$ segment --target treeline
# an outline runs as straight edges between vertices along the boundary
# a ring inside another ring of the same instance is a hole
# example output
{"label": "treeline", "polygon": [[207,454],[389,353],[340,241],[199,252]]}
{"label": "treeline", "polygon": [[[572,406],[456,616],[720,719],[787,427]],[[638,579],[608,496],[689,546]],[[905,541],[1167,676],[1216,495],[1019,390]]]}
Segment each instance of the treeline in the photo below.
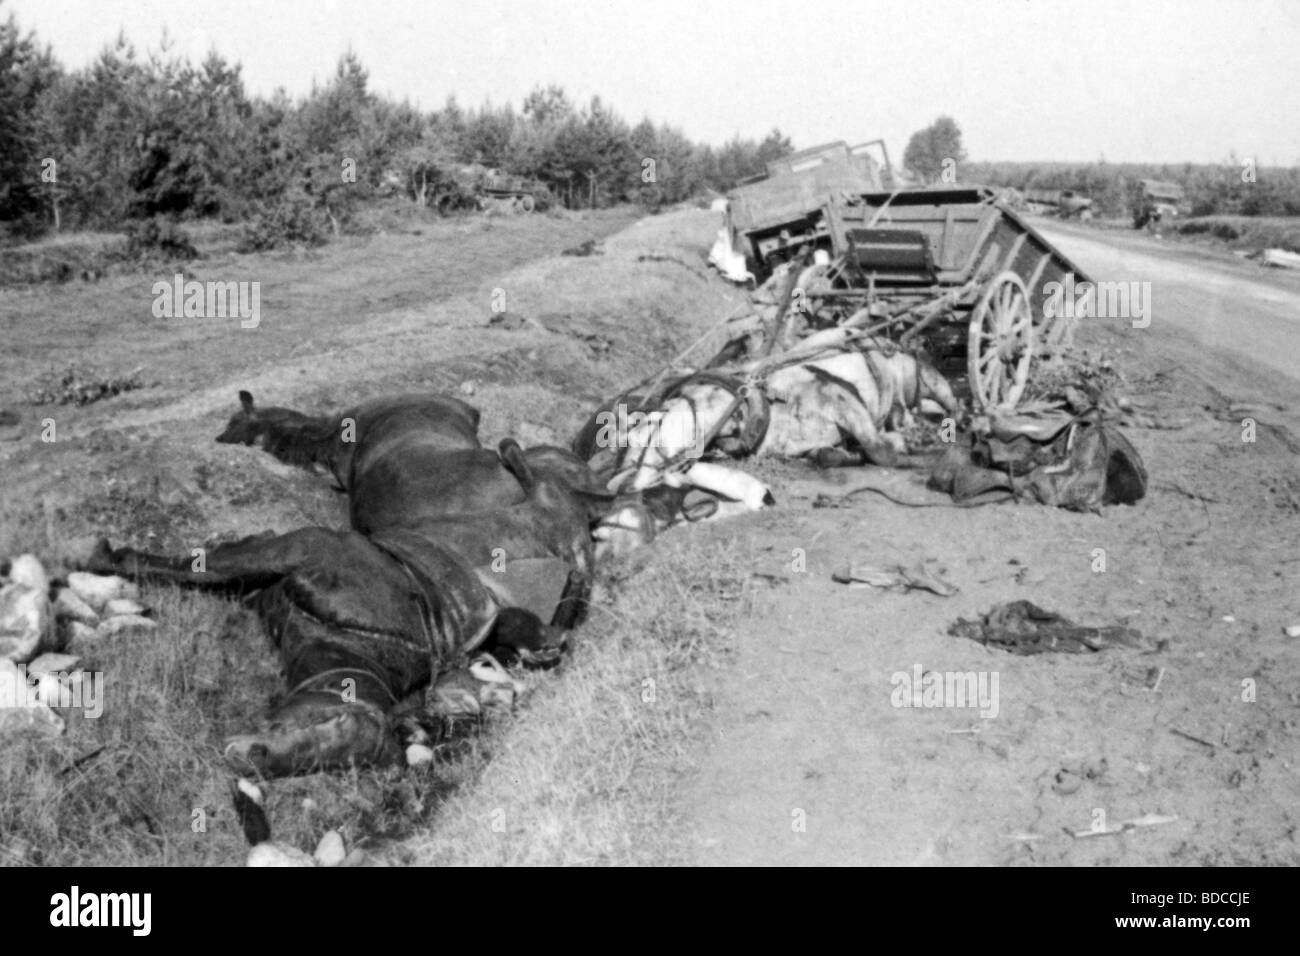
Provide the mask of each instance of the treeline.
{"label": "treeline", "polygon": [[1230,155],[1222,164],[1053,163],[999,162],[966,162],[959,166],[960,181],[994,186],[1044,190],[1073,189],[1091,197],[1098,215],[1119,217],[1130,215],[1133,190],[1141,178],[1175,182],[1183,187],[1192,216],[1227,214],[1251,216],[1300,216],[1300,167],[1262,167]]}
{"label": "treeline", "polygon": [[296,100],[280,90],[268,98],[249,96],[237,65],[212,52],[199,64],[163,51],[141,55],[122,36],[85,69],[68,71],[30,34],[23,34],[12,16],[0,26],[0,236],[29,237],[60,229],[123,229],[149,222],[155,235],[174,222],[206,217],[248,223],[255,246],[348,230],[359,204],[376,195],[401,194],[417,205],[453,207],[474,179],[493,171],[537,190],[546,200],[574,209],[637,201],[652,209],[731,185],[762,170],[768,160],[792,151],[790,140],[775,130],[761,141],[734,139],[719,148],[693,142],[671,125],[644,120],[632,126],[599,98],[577,105],[559,87],[536,88],[517,109],[509,105],[465,109],[450,98],[440,110],[424,110],[371,92],[367,72],[354,54],[343,55],[331,80]]}

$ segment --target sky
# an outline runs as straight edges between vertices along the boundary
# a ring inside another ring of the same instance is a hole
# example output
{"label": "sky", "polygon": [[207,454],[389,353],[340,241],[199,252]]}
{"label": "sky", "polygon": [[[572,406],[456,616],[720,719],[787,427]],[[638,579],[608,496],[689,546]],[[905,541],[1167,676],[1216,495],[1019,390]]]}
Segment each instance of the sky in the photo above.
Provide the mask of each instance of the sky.
{"label": "sky", "polygon": [[1224,162],[1232,153],[1271,165],[1300,165],[1300,0],[729,0],[81,0],[0,0],[0,17],[12,13],[71,69],[87,64],[122,31],[140,49],[157,49],[166,31],[178,53],[200,58],[211,48],[240,63],[249,92],[268,94],[278,87],[299,95],[329,78],[340,55],[351,47],[370,72],[372,89],[433,110],[453,94],[462,105],[519,103],[536,84],[559,83],[580,103],[597,94],[631,123],[645,116],[677,126],[693,139],[718,144],[735,135],[756,139],[777,126],[801,148],[843,138],[853,143],[884,137],[897,162],[911,134],[945,113],[958,121],[969,158],[985,160]]}

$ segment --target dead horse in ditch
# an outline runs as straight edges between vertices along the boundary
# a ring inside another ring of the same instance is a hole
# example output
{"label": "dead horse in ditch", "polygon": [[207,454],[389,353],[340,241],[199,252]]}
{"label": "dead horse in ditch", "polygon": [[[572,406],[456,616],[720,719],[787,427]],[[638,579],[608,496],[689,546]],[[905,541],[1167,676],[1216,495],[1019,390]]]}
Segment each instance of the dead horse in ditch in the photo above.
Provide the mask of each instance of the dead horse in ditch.
{"label": "dead horse in ditch", "polygon": [[[282,462],[328,472],[348,495],[350,525],[365,535],[429,518],[477,513],[520,503],[525,499],[522,489],[496,452],[482,447],[478,439],[479,411],[452,396],[422,393],[400,395],[367,400],[338,415],[309,415],[283,407],[257,407],[249,391],[239,392],[241,407],[216,440],[223,443],[259,445]],[[539,446],[522,452],[528,468],[540,478],[558,481],[596,501],[610,499],[607,491],[583,461],[569,451],[551,446]]]}
{"label": "dead horse in ditch", "polygon": [[192,556],[169,557],[99,544],[89,570],[247,593],[280,657],[289,692],[259,733],[228,739],[225,758],[237,772],[284,776],[363,763],[388,763],[402,755],[403,733],[413,733],[423,711],[420,692],[442,674],[463,668],[476,653],[514,654],[541,663],[558,657],[564,630],[579,622],[585,610],[590,580],[591,541],[585,507],[563,483],[532,475],[517,443],[506,439],[499,450],[508,473],[516,475],[525,500],[496,510],[450,518],[427,518],[369,534],[313,527],[216,546],[205,554],[205,571],[193,571]]}

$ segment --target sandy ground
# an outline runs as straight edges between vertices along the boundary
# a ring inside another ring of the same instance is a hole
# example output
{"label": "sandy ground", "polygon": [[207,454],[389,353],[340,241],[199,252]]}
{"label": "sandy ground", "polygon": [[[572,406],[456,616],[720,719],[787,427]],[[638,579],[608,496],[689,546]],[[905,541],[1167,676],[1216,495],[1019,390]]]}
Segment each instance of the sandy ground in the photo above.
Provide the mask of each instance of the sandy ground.
{"label": "sandy ground", "polygon": [[[1148,330],[1117,320],[1088,321],[1079,344],[1116,351],[1129,395],[1161,415],[1188,420],[1180,430],[1130,430],[1157,487],[1136,507],[1110,507],[1102,517],[1010,504],[971,510],[903,508],[868,494],[845,509],[811,509],[816,493],[863,483],[862,472],[821,475],[789,465],[772,470],[782,508],[727,531],[748,539],[756,570],[782,581],[761,601],[742,636],[736,666],[719,684],[719,719],[686,799],[700,862],[720,864],[1295,864],[1300,710],[1294,684],[1300,641],[1283,636],[1283,627],[1300,622],[1295,563],[1300,561],[1300,487],[1293,425],[1300,386],[1291,376],[1300,332],[1300,288],[1248,264],[1103,233],[1053,230],[1051,236],[1095,278],[1151,282],[1154,311]],[[1130,623],[1152,643],[1149,651],[1109,650],[1096,655],[1013,657],[945,634],[949,623],[1021,597],[1086,623]],[[982,673],[1000,678],[997,716],[982,718],[978,709],[892,707],[893,676],[923,671]],[[830,581],[831,572],[851,559],[891,565],[931,561],[961,590],[955,597],[848,588]],[[1151,814],[1178,820],[1120,835],[1078,838],[1068,834]],[[1242,441],[1245,414],[1259,421],[1255,443]],[[1173,483],[1213,501],[1199,501],[1171,489]],[[1105,549],[1105,571],[1097,571],[1097,548]]]}

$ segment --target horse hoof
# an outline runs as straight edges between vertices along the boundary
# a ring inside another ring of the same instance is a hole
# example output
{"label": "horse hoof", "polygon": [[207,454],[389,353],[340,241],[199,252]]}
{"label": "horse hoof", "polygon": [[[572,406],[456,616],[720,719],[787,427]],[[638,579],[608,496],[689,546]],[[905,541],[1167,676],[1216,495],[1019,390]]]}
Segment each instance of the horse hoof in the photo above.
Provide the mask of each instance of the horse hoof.
{"label": "horse hoof", "polygon": [[267,763],[268,749],[259,738],[252,736],[240,736],[227,739],[223,753],[223,757],[228,767],[235,773],[241,776],[270,776],[262,769]]}
{"label": "horse hoof", "polygon": [[384,714],[370,709],[355,708],[313,725],[228,738],[224,751],[225,760],[232,770],[245,775],[259,774],[267,778],[282,777],[359,765],[389,763],[401,755]]}

